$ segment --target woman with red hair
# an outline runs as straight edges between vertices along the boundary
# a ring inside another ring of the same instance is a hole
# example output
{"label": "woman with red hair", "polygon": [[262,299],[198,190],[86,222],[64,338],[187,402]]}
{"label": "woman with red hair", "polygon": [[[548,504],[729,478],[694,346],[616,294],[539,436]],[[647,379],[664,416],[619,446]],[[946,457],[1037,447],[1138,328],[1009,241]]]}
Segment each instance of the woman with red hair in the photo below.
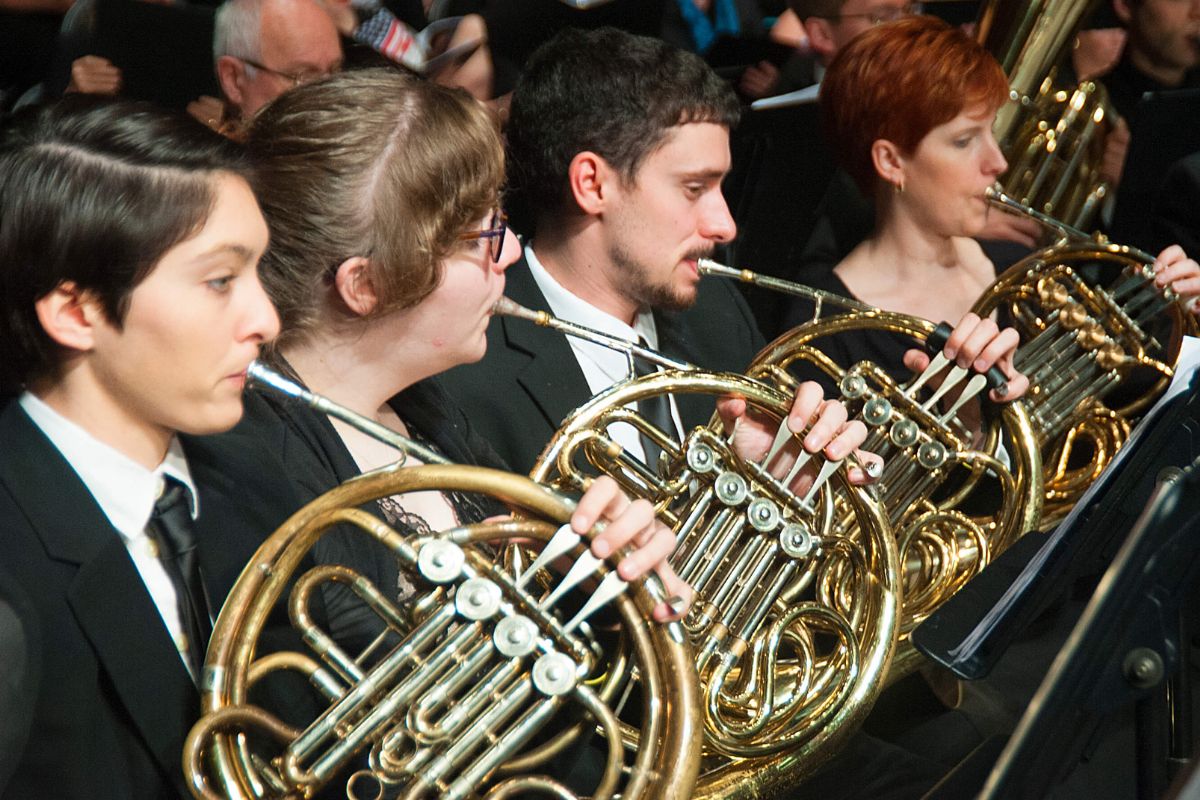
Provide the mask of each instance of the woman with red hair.
{"label": "woman with red hair", "polygon": [[[1008,82],[999,64],[983,47],[961,31],[934,17],[907,18],[868,30],[840,50],[823,79],[820,97],[826,134],[841,165],[876,204],[875,231],[834,268],[827,288],[881,308],[933,320],[963,320],[959,327],[996,333],[996,324],[967,312],[995,277],[995,268],[974,238],[984,227],[991,209],[984,193],[1008,167],[992,133],[996,112],[1008,97]],[[1160,285],[1168,284],[1185,296],[1200,294],[1200,268],[1176,245],[1163,250],[1155,264]],[[1010,378],[1010,398],[1023,391],[1028,382],[1011,367],[1017,332],[1011,329],[998,332],[987,353],[1008,345],[996,362]],[[945,354],[979,370],[991,365],[952,340]],[[923,370],[928,357],[911,350],[902,356],[909,369]]]}

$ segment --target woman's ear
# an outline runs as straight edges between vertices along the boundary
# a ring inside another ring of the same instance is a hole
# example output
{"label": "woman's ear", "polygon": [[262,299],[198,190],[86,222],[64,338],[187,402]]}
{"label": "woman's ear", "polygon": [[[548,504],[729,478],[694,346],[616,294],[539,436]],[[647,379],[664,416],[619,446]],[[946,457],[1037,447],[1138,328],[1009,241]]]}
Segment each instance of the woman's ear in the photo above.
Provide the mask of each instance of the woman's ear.
{"label": "woman's ear", "polygon": [[36,313],[41,326],[52,340],[63,347],[80,352],[90,351],[95,345],[95,325],[109,322],[101,305],[92,293],[81,289],[73,282],[65,281],[35,302]]}
{"label": "woman's ear", "polygon": [[353,256],[340,263],[335,272],[335,285],[338,293],[345,305],[357,316],[366,316],[375,310],[378,305],[378,299],[368,269],[370,263],[368,258],[360,256]]}
{"label": "woman's ear", "polygon": [[875,170],[880,179],[898,191],[902,191],[905,183],[905,170],[904,159],[898,147],[887,139],[880,139],[873,142],[870,153]]}

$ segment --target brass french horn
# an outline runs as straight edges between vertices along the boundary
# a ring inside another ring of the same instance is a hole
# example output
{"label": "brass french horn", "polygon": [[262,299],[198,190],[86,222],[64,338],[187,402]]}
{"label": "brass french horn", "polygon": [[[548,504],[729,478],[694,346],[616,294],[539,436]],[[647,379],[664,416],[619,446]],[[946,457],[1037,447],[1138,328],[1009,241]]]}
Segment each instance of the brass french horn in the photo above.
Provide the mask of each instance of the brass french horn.
{"label": "brass french horn", "polygon": [[[562,490],[580,490],[597,472],[613,476],[631,494],[653,502],[659,517],[676,532],[679,545],[671,564],[696,590],[697,598],[683,625],[695,649],[703,700],[702,713],[707,760],[694,791],[697,797],[769,797],[788,787],[820,765],[860,723],[883,685],[898,631],[898,551],[884,516],[868,490],[848,484],[843,464],[801,455],[783,479],[772,474],[773,461],[804,431],[792,432],[785,423],[793,395],[767,383],[738,375],[708,372],[507,301],[495,310],[655,360],[666,369],[612,386],[574,411],[547,446],[531,474],[534,479]],[[659,429],[636,410],[638,401],[656,395],[737,395],[780,427],[772,451],[759,463],[742,459],[717,421],[684,433]],[[647,465],[625,452],[609,433],[610,425],[630,424],[662,450],[657,464]],[[807,463],[817,474],[809,490],[797,495],[788,486]],[[859,524],[852,530],[837,528],[838,511],[849,509]]]}
{"label": "brass french horn", "polygon": [[[216,622],[204,671],[201,718],[187,739],[183,764],[197,798],[309,797],[334,779],[346,780],[347,797],[498,798],[535,795],[576,797],[564,784],[542,773],[546,762],[574,740],[598,730],[607,746],[602,777],[590,793],[593,798],[690,798],[699,760],[698,696],[693,657],[680,624],[645,623],[664,593],[654,577],[627,584],[566,525],[574,505],[570,500],[520,476],[484,468],[450,465],[435,453],[255,365],[251,378],[309,403],[426,462],[422,467],[397,465],[350,480],[301,509],[263,543],[236,583]],[[392,494],[428,490],[487,493],[521,512],[522,518],[467,525],[427,536],[404,536],[359,506]],[[360,575],[341,565],[321,565],[296,577],[312,544],[335,525],[351,526],[388,548],[422,592],[404,608]],[[363,653],[348,653],[317,625],[309,604],[327,581],[347,587],[379,616],[385,632]],[[302,730],[251,702],[252,690],[280,670],[304,674],[329,705]],[[620,663],[606,661],[589,635],[587,619],[606,603],[616,608],[633,657]],[[268,615],[295,582],[287,607],[306,647],[260,655],[258,641]],[[634,668],[642,684],[638,751],[625,750],[613,700]],[[484,548],[517,537],[537,543],[540,554],[530,565],[512,569],[498,564]],[[567,591],[594,577],[599,583],[581,607],[562,609]],[[551,563],[571,561],[565,575],[549,571]]]}
{"label": "brass french horn", "polygon": [[[935,329],[933,322],[883,310],[791,282],[704,261],[699,267],[703,275],[734,279],[806,298],[814,304],[813,319],[780,336],[757,356],[747,372],[794,391],[800,375],[832,385],[854,419],[862,420],[869,432],[862,449],[884,456],[884,468],[874,487],[900,547],[903,585],[900,630],[904,637],[1021,534],[1038,527],[1043,497],[1040,451],[1027,407],[1019,401],[1000,406],[980,437],[959,418],[963,407],[987,388],[987,378],[947,363],[938,346],[928,370],[903,382],[874,362],[838,363],[829,346],[838,337],[862,331],[885,331],[922,349]],[[916,665],[919,655],[905,643],[899,648],[893,669],[899,674]],[[853,515],[842,509],[837,524],[847,531],[856,524]],[[952,388],[959,393],[953,402],[943,401]]]}
{"label": "brass french horn", "polygon": [[1030,379],[1031,387],[1026,399],[1045,465],[1045,526],[1061,519],[1105,467],[1128,436],[1131,422],[1149,407],[1170,381],[1184,335],[1197,335],[1197,320],[1173,290],[1156,286],[1150,253],[1100,240],[1015,201],[998,189],[989,193],[993,202],[1041,222],[1056,234],[1058,243],[1036,252],[1006,270],[982,295],[972,309],[983,316],[998,311],[1020,331],[1022,340],[1014,365]]}

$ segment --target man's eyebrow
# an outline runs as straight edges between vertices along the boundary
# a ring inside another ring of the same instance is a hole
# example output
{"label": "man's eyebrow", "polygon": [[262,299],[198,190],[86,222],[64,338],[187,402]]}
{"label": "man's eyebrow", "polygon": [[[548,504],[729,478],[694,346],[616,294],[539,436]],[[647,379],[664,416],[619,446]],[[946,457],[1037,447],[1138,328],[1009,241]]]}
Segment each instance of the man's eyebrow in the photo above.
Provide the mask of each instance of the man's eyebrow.
{"label": "man's eyebrow", "polygon": [[696,170],[684,170],[679,173],[680,179],[691,180],[722,180],[729,171],[722,169],[700,169]]}

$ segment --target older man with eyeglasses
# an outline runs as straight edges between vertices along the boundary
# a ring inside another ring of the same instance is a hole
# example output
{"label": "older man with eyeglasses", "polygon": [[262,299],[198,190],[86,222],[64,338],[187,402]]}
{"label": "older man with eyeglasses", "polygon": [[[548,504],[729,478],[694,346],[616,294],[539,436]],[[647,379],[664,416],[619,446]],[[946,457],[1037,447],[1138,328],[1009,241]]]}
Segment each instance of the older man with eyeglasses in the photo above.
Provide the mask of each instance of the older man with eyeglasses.
{"label": "older man with eyeglasses", "polygon": [[328,12],[315,0],[227,0],[217,12],[214,35],[214,54],[217,76],[234,121],[248,119],[264,105],[290,88],[325,76],[341,69],[343,54],[337,30]]}

